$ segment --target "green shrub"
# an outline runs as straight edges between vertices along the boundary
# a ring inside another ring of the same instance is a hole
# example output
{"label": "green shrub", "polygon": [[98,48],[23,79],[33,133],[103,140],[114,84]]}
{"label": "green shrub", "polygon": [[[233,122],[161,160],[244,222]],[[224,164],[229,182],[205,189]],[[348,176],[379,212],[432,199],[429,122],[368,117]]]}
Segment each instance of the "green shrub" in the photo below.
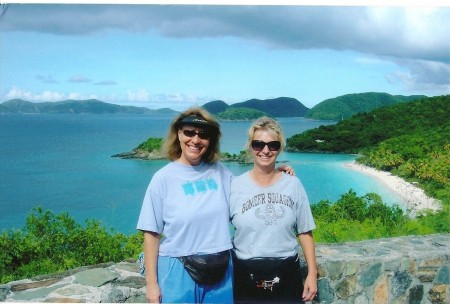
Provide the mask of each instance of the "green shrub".
{"label": "green shrub", "polygon": [[144,150],[150,152],[155,151],[159,151],[161,148],[163,141],[163,139],[161,138],[148,138],[146,141],[138,145],[137,149]]}
{"label": "green shrub", "polygon": [[316,204],[311,206],[312,211],[317,227],[314,231],[314,237],[317,242],[335,243],[349,241],[357,241],[371,239],[390,237],[412,235],[422,235],[436,233],[446,233],[450,232],[450,221],[448,204],[443,203],[443,209],[437,212],[424,211],[414,218],[410,218],[398,205],[388,206],[382,202],[381,196],[371,193],[358,197],[353,190],[349,190],[347,193],[343,194],[335,204],[327,200],[323,200]]}
{"label": "green shrub", "polygon": [[95,220],[87,220],[84,228],[66,213],[56,215],[48,211],[44,211],[40,208],[34,208],[27,218],[25,228],[20,230],[3,231],[0,238],[0,283],[5,283],[9,281],[30,277],[41,274],[50,273],[66,270],[81,266],[113,261],[117,262],[129,258],[136,258],[142,250],[142,244],[143,240],[142,233],[137,233],[128,237],[123,234],[108,230]]}

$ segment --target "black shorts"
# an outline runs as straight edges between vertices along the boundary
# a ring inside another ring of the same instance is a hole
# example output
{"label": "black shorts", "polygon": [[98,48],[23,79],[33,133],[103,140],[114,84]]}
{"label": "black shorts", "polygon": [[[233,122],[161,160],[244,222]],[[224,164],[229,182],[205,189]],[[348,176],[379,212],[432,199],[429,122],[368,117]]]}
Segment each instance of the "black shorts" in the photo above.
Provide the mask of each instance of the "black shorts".
{"label": "black shorts", "polygon": [[234,299],[235,303],[303,303],[302,299],[303,285],[301,277],[300,266],[297,255],[283,259],[281,258],[270,258],[243,260],[238,259],[233,254],[234,283]]}

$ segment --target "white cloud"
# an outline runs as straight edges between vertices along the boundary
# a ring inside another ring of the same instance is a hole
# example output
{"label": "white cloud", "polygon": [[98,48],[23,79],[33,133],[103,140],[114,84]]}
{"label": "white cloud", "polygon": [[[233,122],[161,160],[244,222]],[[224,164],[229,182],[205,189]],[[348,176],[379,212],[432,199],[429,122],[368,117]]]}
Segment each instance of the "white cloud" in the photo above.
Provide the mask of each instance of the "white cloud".
{"label": "white cloud", "polygon": [[212,100],[211,97],[206,97],[196,96],[191,94],[175,93],[171,93],[169,94],[160,94],[152,96],[151,100],[154,102],[162,104],[177,104],[184,105],[203,104]]}
{"label": "white cloud", "polygon": [[114,99],[114,97],[106,96],[99,96],[95,94],[83,94],[74,92],[70,93],[64,93],[53,91],[49,91],[47,90],[40,93],[36,93],[32,92],[16,87],[12,87],[1,99],[7,100],[14,99],[22,99],[27,101],[38,102],[54,102],[66,100],[68,99],[73,100],[77,100],[98,99],[103,101],[108,102],[108,100]]}
{"label": "white cloud", "polygon": [[[139,89],[141,90],[129,91],[127,93],[127,98],[124,103],[137,106],[144,106],[150,108],[156,108],[167,107],[171,108],[175,110],[184,110],[192,106],[196,105],[200,106],[212,100],[212,97],[201,97],[188,94],[177,93],[163,94],[156,94],[152,95],[145,89]],[[117,101],[121,101],[117,97],[113,97]],[[122,105],[124,102],[121,102]]]}
{"label": "white cloud", "polygon": [[127,94],[127,100],[131,102],[146,102],[150,101],[150,93],[145,89],[141,89],[133,91],[128,91]]}
{"label": "white cloud", "polygon": [[67,94],[67,99],[74,100],[80,100],[85,99],[83,95],[82,97],[82,94],[76,93],[71,93]]}
{"label": "white cloud", "polygon": [[38,96],[37,97],[39,101],[54,101],[63,100],[65,95],[61,93],[57,92],[45,91],[43,93]]}
{"label": "white cloud", "polygon": [[5,99],[22,99],[24,100],[37,102],[58,101],[65,99],[65,94],[57,92],[47,91],[38,94],[18,88],[19,87],[12,87],[5,95]]}
{"label": "white cloud", "polygon": [[387,76],[388,81],[392,83],[401,83],[404,88],[409,91],[415,91],[446,92],[446,94],[450,94],[450,65],[444,63],[420,60],[399,60],[397,62],[400,67],[406,68],[406,71],[398,71]]}

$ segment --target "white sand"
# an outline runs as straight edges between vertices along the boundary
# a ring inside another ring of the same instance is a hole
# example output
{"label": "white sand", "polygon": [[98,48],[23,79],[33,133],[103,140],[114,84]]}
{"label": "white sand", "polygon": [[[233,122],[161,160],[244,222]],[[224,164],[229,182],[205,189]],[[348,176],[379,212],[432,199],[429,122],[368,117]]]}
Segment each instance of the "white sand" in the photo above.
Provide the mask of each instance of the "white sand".
{"label": "white sand", "polygon": [[429,209],[434,210],[440,209],[440,203],[435,199],[428,197],[422,189],[411,183],[407,182],[401,178],[393,175],[389,172],[379,170],[353,162],[351,163],[346,163],[345,166],[351,169],[356,170],[368,175],[375,177],[383,183],[393,191],[397,192],[404,199],[406,206],[405,206],[407,210],[411,210],[410,216],[414,217],[419,210]]}

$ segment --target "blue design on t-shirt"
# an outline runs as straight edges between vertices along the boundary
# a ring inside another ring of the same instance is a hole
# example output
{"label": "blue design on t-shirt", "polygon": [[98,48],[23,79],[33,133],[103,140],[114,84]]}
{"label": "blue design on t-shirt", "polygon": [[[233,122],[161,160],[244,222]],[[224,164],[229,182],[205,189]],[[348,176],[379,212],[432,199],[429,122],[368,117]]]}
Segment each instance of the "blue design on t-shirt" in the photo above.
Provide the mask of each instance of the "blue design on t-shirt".
{"label": "blue design on t-shirt", "polygon": [[209,189],[212,190],[217,190],[218,188],[218,186],[215,180],[211,178],[209,179],[207,179],[206,182],[208,186]]}
{"label": "blue design on t-shirt", "polygon": [[192,184],[193,183],[185,183],[187,184],[183,184],[182,186],[184,190],[185,195],[193,195],[195,194],[195,190]]}
{"label": "blue design on t-shirt", "polygon": [[182,185],[185,195],[194,195],[197,193],[205,193],[209,191],[217,191],[218,189],[218,185],[216,181],[212,178],[208,178],[210,179],[203,180],[199,180],[194,182],[186,183]]}
{"label": "blue design on t-shirt", "polygon": [[207,190],[206,184],[205,180],[199,180],[195,182],[195,185],[198,192],[206,192]]}

